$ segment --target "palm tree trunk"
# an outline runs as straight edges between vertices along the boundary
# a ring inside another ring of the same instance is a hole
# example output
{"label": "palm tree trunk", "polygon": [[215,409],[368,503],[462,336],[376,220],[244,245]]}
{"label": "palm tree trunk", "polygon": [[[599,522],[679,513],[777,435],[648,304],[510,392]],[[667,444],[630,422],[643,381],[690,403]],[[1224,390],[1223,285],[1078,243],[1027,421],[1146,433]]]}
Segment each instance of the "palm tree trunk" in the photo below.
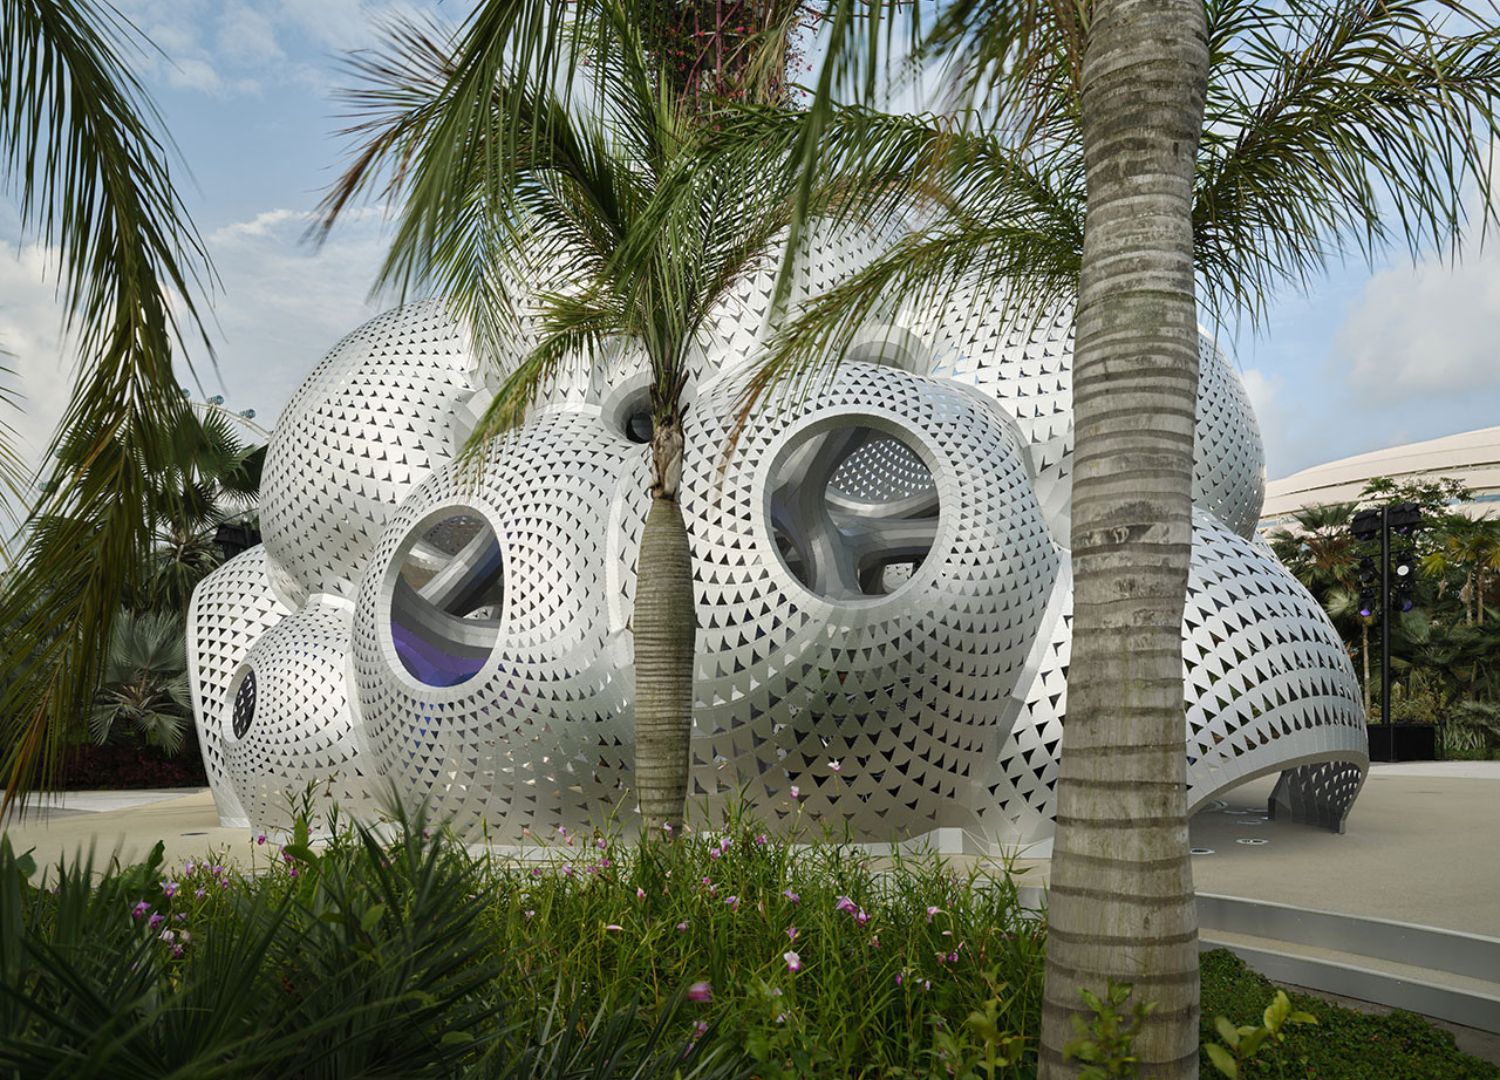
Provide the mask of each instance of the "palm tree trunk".
{"label": "palm tree trunk", "polygon": [[688,786],[696,628],[690,547],[677,495],[682,471],[683,439],[680,414],[675,407],[659,411],[652,437],[652,501],[642,536],[633,617],[635,692],[636,785],[646,836],[668,825],[675,829],[682,824]]}
{"label": "palm tree trunk", "polygon": [[1144,1075],[1163,1078],[1197,1077],[1199,988],[1196,915],[1189,858],[1181,631],[1191,548],[1191,493],[1198,358],[1191,207],[1193,173],[1202,120],[1207,68],[1206,17],[1200,0],[1099,0],[1083,62],[1083,135],[1088,201],[1075,345],[1074,403],[1076,452],[1072,526],[1075,602],[1068,717],[1061,762],[1051,884],[1041,1052],[1042,1080],[1076,1074],[1061,1058],[1086,988],[1103,997],[1108,979],[1135,986],[1134,1000],[1157,1005],[1134,1045]]}

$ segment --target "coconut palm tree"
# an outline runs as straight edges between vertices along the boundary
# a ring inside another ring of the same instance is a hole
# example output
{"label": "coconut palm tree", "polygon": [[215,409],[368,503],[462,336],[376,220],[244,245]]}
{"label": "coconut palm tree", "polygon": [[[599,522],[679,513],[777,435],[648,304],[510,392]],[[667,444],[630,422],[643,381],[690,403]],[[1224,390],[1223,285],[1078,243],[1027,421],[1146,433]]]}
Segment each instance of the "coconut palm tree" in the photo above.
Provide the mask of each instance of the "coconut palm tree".
{"label": "coconut palm tree", "polygon": [[[1276,287],[1306,284],[1334,258],[1352,250],[1369,257],[1397,238],[1412,250],[1456,241],[1465,226],[1464,187],[1478,186],[1483,218],[1491,218],[1488,165],[1500,71],[1500,29],[1455,2],[1324,0],[1179,2],[956,0],[925,25],[909,15],[916,55],[939,55],[981,113],[973,134],[934,122],[929,143],[953,163],[950,191],[922,232],[808,312],[761,384],[837,357],[860,321],[942,280],[985,278],[996,267],[1013,265],[1014,225],[985,194],[1033,187],[1060,213],[1083,207],[1072,252],[1046,247],[1044,286],[1071,275],[1077,287],[1074,360],[1075,478],[1073,510],[1074,634],[1068,725],[1059,780],[1042,1050],[1042,1076],[1067,1075],[1063,1053],[1085,989],[1103,997],[1108,979],[1131,983],[1157,1006],[1136,1045],[1152,1075],[1189,1076],[1197,1071],[1197,956],[1185,803],[1180,627],[1189,556],[1198,293],[1212,315],[1261,317]],[[901,4],[836,0],[829,8],[830,40],[815,99],[791,146],[810,178],[826,156],[836,94],[870,100],[879,85],[880,53]],[[869,134],[856,150],[888,167],[892,148],[915,145],[906,126],[885,139]],[[1050,290],[1011,282],[1031,301],[1051,301]]]}
{"label": "coconut palm tree", "polygon": [[[682,397],[705,318],[742,275],[757,267],[788,218],[788,170],[756,147],[717,141],[711,123],[716,99],[697,92],[649,49],[649,24],[620,0],[537,4],[535,24],[515,14],[528,5],[496,0],[481,5],[451,44],[409,24],[396,30],[388,56],[364,58],[359,69],[371,82],[357,100],[377,111],[359,129],[365,146],[325,203],[326,226],[387,167],[392,168],[382,195],[399,208],[396,234],[381,280],[390,285],[433,288],[472,326],[479,351],[494,360],[518,308],[529,303],[537,345],[514,365],[472,436],[471,447],[511,428],[566,361],[621,365],[642,352],[649,372],[650,507],[641,541],[634,609],[636,788],[647,829],[681,824],[687,791],[696,625],[688,535],[678,502],[684,451]],[[517,296],[507,281],[528,281],[535,299]],[[542,35],[534,50],[527,33]]]}
{"label": "coconut palm tree", "polygon": [[14,193],[24,231],[59,250],[58,289],[79,360],[74,393],[48,453],[44,482],[0,601],[0,621],[27,659],[27,677],[7,680],[0,692],[0,770],[4,774],[6,810],[58,771],[68,729],[87,710],[100,681],[120,597],[138,588],[152,543],[150,518],[143,512],[153,476],[172,459],[172,420],[184,409],[171,361],[185,331],[201,332],[194,297],[212,276],[203,247],[175,191],[157,116],[129,69],[123,51],[142,44],[112,6],[93,0],[0,0],[0,172]]}

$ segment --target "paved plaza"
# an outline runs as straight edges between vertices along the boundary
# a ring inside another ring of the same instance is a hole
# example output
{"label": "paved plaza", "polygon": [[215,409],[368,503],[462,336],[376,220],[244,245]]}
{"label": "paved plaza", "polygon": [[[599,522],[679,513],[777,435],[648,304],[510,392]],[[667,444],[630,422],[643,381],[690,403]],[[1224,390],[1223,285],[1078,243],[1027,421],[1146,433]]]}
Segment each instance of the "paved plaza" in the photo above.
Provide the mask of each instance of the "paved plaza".
{"label": "paved plaza", "polygon": [[[1193,847],[1213,853],[1193,858],[1197,890],[1500,937],[1500,762],[1435,762],[1373,766],[1343,835],[1264,817],[1274,775],[1244,784],[1193,818]],[[213,853],[246,865],[265,854],[247,830],[220,828],[208,789],[171,791],[70,793],[6,831],[16,850],[34,849],[39,862],[55,862],[61,855],[94,848],[97,861],[116,853],[126,860],[142,858],[158,840],[164,841],[169,862]],[[1044,884],[1047,862],[1028,860],[1027,883]]]}

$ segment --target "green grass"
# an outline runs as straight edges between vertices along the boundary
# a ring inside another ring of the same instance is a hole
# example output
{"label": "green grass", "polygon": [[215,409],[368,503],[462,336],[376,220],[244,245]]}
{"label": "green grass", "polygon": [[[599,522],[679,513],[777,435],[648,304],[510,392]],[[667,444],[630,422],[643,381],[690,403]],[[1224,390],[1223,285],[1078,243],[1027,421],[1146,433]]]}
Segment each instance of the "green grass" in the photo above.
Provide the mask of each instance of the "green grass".
{"label": "green grass", "polygon": [[[217,865],[35,868],[0,844],[0,1078],[19,1077],[481,1077],[964,1077],[985,1075],[978,1063],[1020,1045],[1026,1051],[994,1076],[1033,1077],[1045,941],[1045,921],[1022,908],[1011,876],[957,875],[937,857],[878,859],[836,843],[796,846],[762,835],[754,821],[733,818],[716,831],[642,849],[601,834],[553,837],[541,864],[474,853],[419,824],[394,830],[390,841],[346,828],[315,852],[303,844],[261,847],[266,856],[245,873]],[[1455,1054],[1449,1039],[1410,1017],[1374,1019],[1313,1003],[1325,1025],[1293,1036],[1281,1053],[1289,1076],[1495,1077],[1499,1072]],[[1212,953],[1205,961],[1205,1015],[1221,1011],[1244,1023],[1270,1000],[1270,987],[1229,957]],[[1365,1062],[1390,1063],[1407,1072],[1361,1072]]]}

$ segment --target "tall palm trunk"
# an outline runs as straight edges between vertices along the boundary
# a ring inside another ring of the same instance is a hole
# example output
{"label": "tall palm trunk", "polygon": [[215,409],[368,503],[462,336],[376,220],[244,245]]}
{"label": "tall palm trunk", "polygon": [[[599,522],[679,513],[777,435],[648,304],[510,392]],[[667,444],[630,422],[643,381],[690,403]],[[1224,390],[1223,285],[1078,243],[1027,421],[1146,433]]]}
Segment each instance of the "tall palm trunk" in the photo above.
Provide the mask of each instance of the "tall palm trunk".
{"label": "tall palm trunk", "polygon": [[1075,597],[1068,719],[1062,754],[1052,872],[1041,1056],[1042,1078],[1073,1075],[1060,1054],[1082,1009],[1081,988],[1103,995],[1109,978],[1135,986],[1135,1000],[1157,1004],[1135,1045],[1144,1076],[1197,1077],[1199,990],[1196,917],[1188,849],[1181,629],[1191,550],[1191,488],[1198,361],[1191,211],[1193,177],[1207,82],[1207,34],[1202,0],[1098,0],[1081,71],[1083,135],[1088,201],[1076,331],[1074,389],[1076,454],[1072,530]]}
{"label": "tall palm trunk", "polygon": [[652,439],[652,500],[641,540],[633,621],[635,677],[636,787],[647,836],[668,825],[675,828],[682,823],[688,787],[696,624],[689,542],[678,498],[682,470],[683,438],[680,413],[674,404],[657,410]]}

